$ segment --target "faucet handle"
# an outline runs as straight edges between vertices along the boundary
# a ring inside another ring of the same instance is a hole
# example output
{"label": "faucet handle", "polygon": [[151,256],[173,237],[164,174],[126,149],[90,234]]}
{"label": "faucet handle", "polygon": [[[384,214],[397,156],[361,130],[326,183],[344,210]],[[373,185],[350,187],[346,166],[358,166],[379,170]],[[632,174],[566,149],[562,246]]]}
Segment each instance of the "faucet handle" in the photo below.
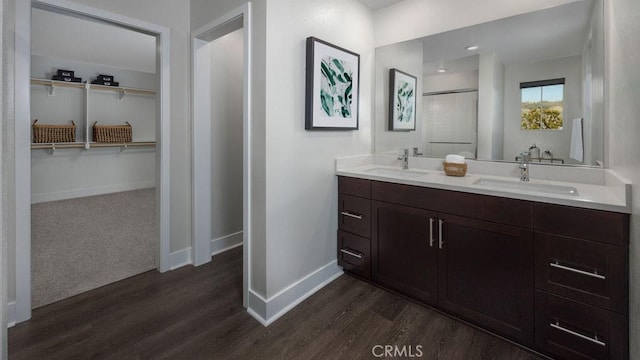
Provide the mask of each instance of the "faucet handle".
{"label": "faucet handle", "polygon": [[530,160],[530,153],[529,151],[525,151],[520,154],[520,159],[521,163],[528,163]]}

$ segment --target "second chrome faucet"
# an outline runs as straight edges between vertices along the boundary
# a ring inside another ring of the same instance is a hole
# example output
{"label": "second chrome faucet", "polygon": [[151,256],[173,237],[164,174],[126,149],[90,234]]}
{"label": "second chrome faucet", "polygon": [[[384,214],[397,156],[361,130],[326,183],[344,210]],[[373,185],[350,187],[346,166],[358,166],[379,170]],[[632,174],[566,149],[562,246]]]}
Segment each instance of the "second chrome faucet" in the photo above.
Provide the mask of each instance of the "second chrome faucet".
{"label": "second chrome faucet", "polygon": [[521,153],[520,158],[520,162],[519,167],[521,171],[520,181],[525,181],[525,182],[529,181],[529,170],[530,166],[529,161],[530,163],[530,153],[526,151]]}

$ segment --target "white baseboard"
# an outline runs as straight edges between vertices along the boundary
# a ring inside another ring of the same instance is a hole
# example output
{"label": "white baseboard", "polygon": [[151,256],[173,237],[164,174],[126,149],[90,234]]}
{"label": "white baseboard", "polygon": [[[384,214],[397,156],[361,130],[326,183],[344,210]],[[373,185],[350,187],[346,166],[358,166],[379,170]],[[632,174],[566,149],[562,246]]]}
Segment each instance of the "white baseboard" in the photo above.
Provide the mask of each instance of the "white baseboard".
{"label": "white baseboard", "polygon": [[169,269],[172,270],[188,265],[193,264],[192,252],[192,248],[191,247],[181,250],[177,251],[170,254],[170,265]]}
{"label": "white baseboard", "polygon": [[269,325],[292,309],[307,298],[343,274],[342,270],[337,264],[337,260],[334,260],[301,279],[274,295],[267,299],[249,289],[248,309],[248,313],[265,326]]}
{"label": "white baseboard", "polygon": [[[243,232],[241,231],[226,236],[211,240],[211,248],[212,252],[211,256],[214,256],[242,245],[243,241]],[[193,264],[193,255],[192,248],[191,247],[170,253],[170,270],[174,270],[184,266]]]}
{"label": "white baseboard", "polygon": [[14,300],[13,302],[11,302],[7,303],[7,324],[8,328],[10,328],[16,325],[17,320],[16,315],[16,304]]}
{"label": "white baseboard", "polygon": [[155,187],[155,180],[142,182],[113,185],[64,191],[48,193],[36,193],[32,194],[32,204],[53,201],[85,197],[99,195],[150,188]]}
{"label": "white baseboard", "polygon": [[214,256],[242,245],[243,241],[243,230],[238,232],[234,233],[215,239],[211,240],[211,248],[212,256]]}

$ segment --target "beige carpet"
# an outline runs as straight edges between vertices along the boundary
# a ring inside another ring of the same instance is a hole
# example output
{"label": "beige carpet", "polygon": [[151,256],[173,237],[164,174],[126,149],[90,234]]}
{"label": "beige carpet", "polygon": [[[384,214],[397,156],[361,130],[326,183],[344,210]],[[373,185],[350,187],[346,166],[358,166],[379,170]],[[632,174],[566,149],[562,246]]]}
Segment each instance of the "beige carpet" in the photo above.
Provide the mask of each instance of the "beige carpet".
{"label": "beige carpet", "polygon": [[32,307],[36,308],[155,268],[156,237],[155,232],[155,188],[132,191],[36,204],[32,205]]}

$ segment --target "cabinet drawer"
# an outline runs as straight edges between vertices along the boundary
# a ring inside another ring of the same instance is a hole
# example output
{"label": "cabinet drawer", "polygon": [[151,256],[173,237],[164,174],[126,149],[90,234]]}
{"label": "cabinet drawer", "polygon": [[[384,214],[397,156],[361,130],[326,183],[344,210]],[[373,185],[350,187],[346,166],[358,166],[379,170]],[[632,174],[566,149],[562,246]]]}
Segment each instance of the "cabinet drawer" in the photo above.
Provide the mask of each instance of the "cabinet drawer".
{"label": "cabinet drawer", "polygon": [[371,227],[371,200],[347,195],[339,194],[339,229],[344,230],[363,237],[370,237]]}
{"label": "cabinet drawer", "polygon": [[370,239],[358,236],[339,230],[338,233],[338,265],[342,266],[345,270],[368,279],[371,275],[370,256]]}
{"label": "cabinet drawer", "polygon": [[435,189],[414,186],[373,181],[372,186],[372,199],[429,210],[499,223],[526,228],[532,228],[533,208],[533,203],[527,201],[498,197]]}
{"label": "cabinet drawer", "polygon": [[626,324],[622,315],[548,294],[541,291],[536,291],[536,318],[535,339],[538,350],[562,359],[606,360],[604,359],[621,360],[627,358],[627,341],[625,335],[625,328]]}
{"label": "cabinet drawer", "polygon": [[340,194],[345,194],[365,198],[371,198],[371,181],[366,179],[353,178],[340,176],[338,179],[338,189]]}
{"label": "cabinet drawer", "polygon": [[590,240],[605,243],[617,245],[628,245],[629,218],[627,214],[595,210],[548,204],[536,203],[534,206],[534,230],[549,233]]}
{"label": "cabinet drawer", "polygon": [[555,294],[622,313],[626,312],[627,287],[626,266],[627,262],[625,248],[550,234],[535,232],[536,287]]}

